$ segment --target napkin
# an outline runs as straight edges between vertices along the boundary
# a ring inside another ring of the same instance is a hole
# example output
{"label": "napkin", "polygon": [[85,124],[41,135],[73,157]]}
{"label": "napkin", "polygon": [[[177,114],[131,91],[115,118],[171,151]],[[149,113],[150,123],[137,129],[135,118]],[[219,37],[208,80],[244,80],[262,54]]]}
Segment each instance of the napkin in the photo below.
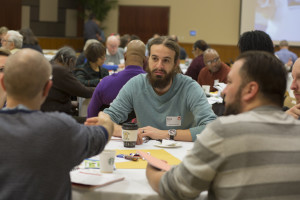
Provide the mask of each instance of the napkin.
{"label": "napkin", "polygon": [[162,141],[162,145],[165,146],[176,146],[177,144],[177,142],[173,140],[171,140],[163,139]]}

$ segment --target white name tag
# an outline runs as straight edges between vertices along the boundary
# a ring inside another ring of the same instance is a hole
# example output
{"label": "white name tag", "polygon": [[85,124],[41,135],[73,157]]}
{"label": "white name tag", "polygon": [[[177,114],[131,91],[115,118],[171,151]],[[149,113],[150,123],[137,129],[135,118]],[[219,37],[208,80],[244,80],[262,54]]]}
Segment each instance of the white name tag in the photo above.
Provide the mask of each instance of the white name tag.
{"label": "white name tag", "polygon": [[167,116],[166,119],[166,126],[181,126],[181,116]]}

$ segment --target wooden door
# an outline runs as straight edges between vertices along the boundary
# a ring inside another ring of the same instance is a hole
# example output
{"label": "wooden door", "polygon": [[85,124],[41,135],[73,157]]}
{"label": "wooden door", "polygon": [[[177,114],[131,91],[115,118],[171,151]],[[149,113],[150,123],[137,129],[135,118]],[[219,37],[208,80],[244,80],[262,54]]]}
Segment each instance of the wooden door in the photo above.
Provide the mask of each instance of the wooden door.
{"label": "wooden door", "polygon": [[154,34],[165,35],[169,35],[169,17],[170,7],[142,6],[119,6],[119,16],[118,33],[121,35],[128,34],[132,35],[133,34],[139,36],[145,44]]}
{"label": "wooden door", "polygon": [[22,0],[1,0],[0,11],[0,27],[2,26],[6,26],[8,29],[13,30],[19,30],[21,27],[21,6]]}

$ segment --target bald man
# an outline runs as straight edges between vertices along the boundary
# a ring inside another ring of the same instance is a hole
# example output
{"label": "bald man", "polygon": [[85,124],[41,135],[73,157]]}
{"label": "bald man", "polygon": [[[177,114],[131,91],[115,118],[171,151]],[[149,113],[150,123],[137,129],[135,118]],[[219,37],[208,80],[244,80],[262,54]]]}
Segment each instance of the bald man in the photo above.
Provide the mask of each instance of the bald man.
{"label": "bald man", "polygon": [[117,36],[112,35],[107,38],[106,45],[107,50],[106,51],[106,59],[104,63],[104,64],[111,65],[118,65],[119,68],[124,68],[124,51],[122,48],[118,48],[120,44],[120,38],[119,40]]}
{"label": "bald man", "polygon": [[97,113],[107,107],[109,107],[110,103],[115,99],[119,92],[122,87],[126,84],[128,80],[137,75],[145,72],[143,69],[143,65],[145,58],[145,45],[142,41],[138,40],[132,40],[127,47],[127,51],[125,54],[125,66],[126,64],[125,70],[119,72],[103,78],[96,88],[94,92],[88,108],[88,117],[92,117],[97,116]]}
{"label": "bald man", "polygon": [[69,174],[70,170],[82,162],[83,159],[99,154],[104,148],[111,136],[113,131],[113,124],[107,114],[100,113],[97,121],[90,127],[79,124],[71,117],[65,114],[56,112],[50,113],[44,113],[39,110],[47,95],[51,87],[52,83],[51,79],[52,69],[50,63],[37,51],[29,49],[23,49],[12,55],[8,59],[6,63],[4,75],[0,80],[2,87],[7,91],[7,107],[0,111],[0,158],[1,162],[0,169],[0,199],[29,199],[27,200],[48,199],[67,200],[71,199],[71,187]]}
{"label": "bald man", "polygon": [[300,58],[298,58],[294,64],[293,66],[292,73],[293,81],[290,87],[291,91],[292,89],[297,103],[297,104],[285,112],[288,114],[292,116],[297,119],[300,119]]}
{"label": "bald man", "polygon": [[[3,76],[3,72],[5,64],[5,63],[7,59],[10,54],[10,51],[3,48],[0,48],[0,77]],[[0,108],[2,108],[4,106],[6,98],[6,93],[0,85]]]}

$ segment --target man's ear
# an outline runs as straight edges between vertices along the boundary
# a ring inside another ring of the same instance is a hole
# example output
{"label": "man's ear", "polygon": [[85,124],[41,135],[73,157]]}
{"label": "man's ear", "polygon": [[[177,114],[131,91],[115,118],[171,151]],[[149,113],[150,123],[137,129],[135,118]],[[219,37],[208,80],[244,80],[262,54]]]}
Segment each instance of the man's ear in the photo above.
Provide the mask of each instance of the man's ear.
{"label": "man's ear", "polygon": [[243,89],[243,93],[242,97],[244,101],[249,101],[255,98],[258,94],[259,90],[259,86],[257,82],[253,81],[249,82]]}
{"label": "man's ear", "polygon": [[2,73],[0,73],[0,87],[2,87],[5,92],[6,90],[4,83],[4,74]]}
{"label": "man's ear", "polygon": [[53,83],[52,80],[49,80],[46,84],[43,91],[43,97],[47,97],[49,92],[51,88]]}

